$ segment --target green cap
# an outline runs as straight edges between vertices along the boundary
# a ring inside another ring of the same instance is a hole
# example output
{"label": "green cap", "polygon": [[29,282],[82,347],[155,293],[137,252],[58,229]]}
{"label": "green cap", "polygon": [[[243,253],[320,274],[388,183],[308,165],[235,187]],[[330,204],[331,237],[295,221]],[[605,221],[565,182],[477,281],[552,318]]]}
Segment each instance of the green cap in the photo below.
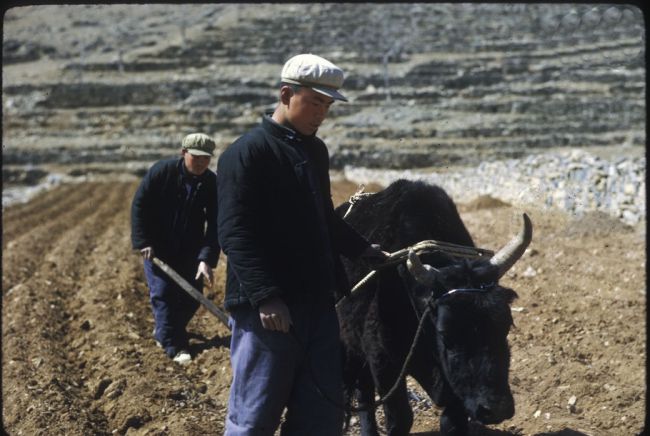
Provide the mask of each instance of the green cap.
{"label": "green cap", "polygon": [[201,133],[192,133],[184,137],[182,143],[182,149],[187,151],[191,154],[197,156],[213,156],[216,145],[213,139],[208,135]]}

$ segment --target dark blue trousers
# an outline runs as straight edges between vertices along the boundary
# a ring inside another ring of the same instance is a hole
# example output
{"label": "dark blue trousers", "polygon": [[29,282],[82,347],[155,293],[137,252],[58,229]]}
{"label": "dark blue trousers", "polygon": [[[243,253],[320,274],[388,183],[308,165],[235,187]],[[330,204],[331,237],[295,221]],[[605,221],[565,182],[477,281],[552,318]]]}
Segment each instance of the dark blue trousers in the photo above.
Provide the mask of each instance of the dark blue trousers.
{"label": "dark blue trousers", "polygon": [[[155,324],[154,337],[162,346],[168,356],[173,357],[182,349],[188,349],[188,339],[186,329],[187,325],[198,309],[200,304],[184,291],[158,267],[150,261],[144,260],[144,269],[150,292],[150,300]],[[198,263],[192,262],[185,265],[168,262],[172,268],[194,286],[198,291],[202,292],[203,283],[201,279],[194,280]]]}
{"label": "dark blue trousers", "polygon": [[340,405],[343,401],[343,394],[339,326],[333,299],[325,301],[289,305],[293,323],[292,332],[288,333],[267,330],[262,327],[258,310],[246,305],[232,310],[230,321],[232,330],[231,349],[231,361],[233,372],[225,431],[226,436],[272,436],[280,424],[282,414],[286,407],[285,419],[281,428],[281,435],[337,436],[342,433],[344,412],[322,396],[317,390],[317,386],[332,400]]}

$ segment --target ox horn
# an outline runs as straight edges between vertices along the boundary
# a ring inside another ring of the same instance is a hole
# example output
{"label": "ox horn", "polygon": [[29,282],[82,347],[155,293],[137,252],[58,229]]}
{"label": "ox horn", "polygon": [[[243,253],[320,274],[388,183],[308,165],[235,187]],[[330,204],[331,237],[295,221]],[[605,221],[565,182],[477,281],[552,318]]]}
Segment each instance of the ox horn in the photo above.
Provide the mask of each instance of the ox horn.
{"label": "ox horn", "polygon": [[503,276],[521,257],[530,243],[532,238],[532,224],[530,219],[527,214],[523,213],[523,226],[522,230],[490,259],[490,263],[498,267],[499,271],[499,279]]}
{"label": "ox horn", "polygon": [[410,249],[408,253],[407,266],[408,269],[415,279],[415,280],[424,285],[429,287],[433,286],[435,280],[436,274],[439,271],[429,265],[425,265],[420,261],[419,257],[414,250]]}

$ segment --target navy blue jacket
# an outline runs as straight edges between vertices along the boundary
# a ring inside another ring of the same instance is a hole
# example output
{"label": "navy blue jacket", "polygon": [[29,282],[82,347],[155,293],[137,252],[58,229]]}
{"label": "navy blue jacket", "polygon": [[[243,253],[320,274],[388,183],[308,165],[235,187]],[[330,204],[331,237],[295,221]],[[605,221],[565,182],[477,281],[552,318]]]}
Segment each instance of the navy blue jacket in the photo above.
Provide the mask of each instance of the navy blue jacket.
{"label": "navy blue jacket", "polygon": [[228,260],[225,306],[227,310],[241,304],[249,304],[256,308],[263,300],[273,296],[281,296],[287,303],[311,298],[315,293],[334,292],[334,297],[340,297],[349,290],[338,254],[343,254],[351,258],[357,257],[369,246],[368,242],[335,213],[331,198],[329,174],[329,156],[325,144],[314,135],[305,136],[276,123],[268,116],[264,116],[261,124],[230,145],[221,155],[218,162],[219,240]]}
{"label": "navy blue jacket", "polygon": [[[213,268],[217,265],[220,249],[217,234],[217,187],[216,174],[208,169],[200,176],[191,176],[184,168],[183,158],[173,158],[155,163],[145,175],[136,192],[132,203],[131,214],[131,235],[133,249],[141,249],[148,246],[153,247],[156,256],[172,265],[179,265],[179,263],[204,261]],[[189,182],[193,188],[188,193],[185,181]]]}

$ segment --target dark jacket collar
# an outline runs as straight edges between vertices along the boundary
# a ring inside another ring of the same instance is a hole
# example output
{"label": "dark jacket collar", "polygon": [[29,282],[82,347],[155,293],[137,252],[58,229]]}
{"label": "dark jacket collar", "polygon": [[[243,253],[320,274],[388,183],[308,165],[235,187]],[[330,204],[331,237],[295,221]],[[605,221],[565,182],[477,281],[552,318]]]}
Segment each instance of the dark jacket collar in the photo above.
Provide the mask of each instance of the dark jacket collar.
{"label": "dark jacket collar", "polygon": [[282,125],[276,122],[272,117],[273,112],[272,110],[264,113],[262,120],[262,126],[264,130],[274,136],[290,142],[301,143],[308,143],[314,140],[316,137],[315,133],[310,135],[304,135],[297,131],[290,124]]}

